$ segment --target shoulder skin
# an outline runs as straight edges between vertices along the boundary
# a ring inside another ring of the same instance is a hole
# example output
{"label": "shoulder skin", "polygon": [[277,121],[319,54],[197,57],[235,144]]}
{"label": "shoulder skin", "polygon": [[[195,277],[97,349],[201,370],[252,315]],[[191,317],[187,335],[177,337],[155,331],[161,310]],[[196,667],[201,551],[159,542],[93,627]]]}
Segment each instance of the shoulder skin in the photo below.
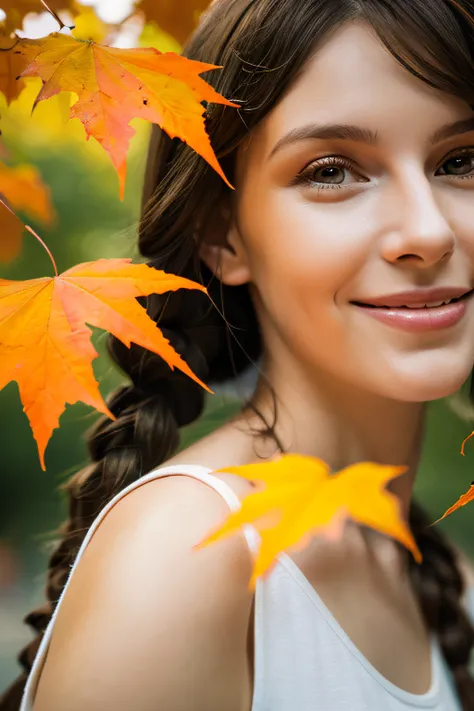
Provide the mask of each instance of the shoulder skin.
{"label": "shoulder skin", "polygon": [[240,532],[198,551],[191,547],[226,519],[229,510],[222,498],[208,486],[190,477],[171,476],[150,481],[129,493],[111,509],[91,539],[73,575],[57,616],[47,657],[35,698],[34,711],[101,711],[112,708],[116,711],[214,711],[247,711],[250,705],[246,648],[248,625],[253,596],[248,586],[252,570],[251,556],[244,536]]}

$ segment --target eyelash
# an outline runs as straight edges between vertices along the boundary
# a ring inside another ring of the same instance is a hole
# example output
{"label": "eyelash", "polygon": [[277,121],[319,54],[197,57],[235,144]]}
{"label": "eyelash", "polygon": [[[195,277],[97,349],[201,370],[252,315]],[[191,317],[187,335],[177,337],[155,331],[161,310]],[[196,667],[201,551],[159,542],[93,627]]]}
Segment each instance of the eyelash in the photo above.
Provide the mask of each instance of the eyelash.
{"label": "eyelash", "polygon": [[[348,189],[344,186],[335,184],[323,184],[313,187],[316,182],[311,177],[317,169],[328,167],[341,167],[350,170],[355,170],[354,165],[346,159],[336,156],[328,156],[313,162],[297,175],[294,181],[293,185],[301,185],[310,187],[318,192],[328,189],[332,190],[336,189]],[[470,155],[474,157],[474,147],[467,147],[447,157],[444,162],[461,156]],[[474,171],[472,175],[458,176],[450,176],[459,179],[474,179]]]}

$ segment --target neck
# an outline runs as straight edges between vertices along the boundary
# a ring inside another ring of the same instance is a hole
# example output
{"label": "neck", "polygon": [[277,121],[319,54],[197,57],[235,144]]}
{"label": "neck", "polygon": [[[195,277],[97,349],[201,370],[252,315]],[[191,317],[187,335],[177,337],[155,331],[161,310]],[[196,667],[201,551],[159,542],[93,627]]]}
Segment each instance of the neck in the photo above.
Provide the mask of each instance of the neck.
{"label": "neck", "polygon": [[[277,399],[277,413],[275,433],[284,450],[322,458],[335,471],[361,461],[371,461],[382,464],[403,465],[408,467],[407,472],[389,482],[386,488],[399,497],[403,517],[408,521],[411,497],[420,455],[426,412],[425,403],[394,401],[359,389],[349,384],[329,379],[327,375],[317,383],[311,378],[293,377],[287,372],[281,378],[270,370],[266,371],[266,379],[271,383]],[[270,424],[274,421],[273,397],[261,378],[258,384],[252,402]],[[258,446],[258,455],[265,458],[275,454],[275,442],[268,441]],[[258,418],[246,410],[245,419],[252,428],[258,425]]]}

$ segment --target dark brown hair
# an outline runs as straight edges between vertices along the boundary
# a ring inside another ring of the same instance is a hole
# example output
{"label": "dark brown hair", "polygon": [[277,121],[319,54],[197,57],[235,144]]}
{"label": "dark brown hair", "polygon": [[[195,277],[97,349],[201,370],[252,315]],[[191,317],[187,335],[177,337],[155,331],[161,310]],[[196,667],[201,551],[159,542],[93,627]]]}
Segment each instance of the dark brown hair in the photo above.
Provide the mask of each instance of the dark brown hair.
{"label": "dark brown hair", "polygon": [[[206,107],[206,126],[215,152],[229,180],[234,184],[235,153],[251,130],[274,108],[321,43],[347,21],[367,20],[396,60],[421,81],[465,100],[472,108],[474,103],[474,8],[472,0],[215,0],[183,51],[184,56],[225,67],[202,76],[227,98],[240,104],[239,110],[214,104]],[[150,265],[203,282],[231,325],[232,331],[202,293],[182,291],[164,297],[155,295],[140,301],[200,379],[211,384],[231,379],[259,357],[262,346],[256,317],[247,287],[226,287],[211,275],[196,253],[199,240],[224,234],[225,224],[217,209],[233,193],[210,166],[179,139],[172,139],[153,125],[144,188],[142,218],[139,229],[139,250]],[[197,419],[204,409],[204,390],[176,370],[172,371],[160,357],[133,345],[130,349],[109,336],[109,353],[132,381],[111,395],[107,404],[118,420],[99,418],[88,438],[92,463],[62,486],[69,495],[70,519],[59,529],[62,538],[50,561],[46,593],[48,602],[24,618],[38,635],[18,656],[24,671],[0,701],[0,711],[17,711],[26,679],[44,631],[62,591],[85,534],[104,505],[124,487],[158,466],[173,454],[179,446],[179,429]],[[412,502],[411,525],[424,558],[421,566],[411,562],[413,583],[429,628],[435,630],[456,684],[464,711],[474,710],[474,682],[468,674],[468,658],[474,643],[474,631],[460,601],[464,586],[454,551],[439,531],[428,527],[427,517],[419,506]]]}

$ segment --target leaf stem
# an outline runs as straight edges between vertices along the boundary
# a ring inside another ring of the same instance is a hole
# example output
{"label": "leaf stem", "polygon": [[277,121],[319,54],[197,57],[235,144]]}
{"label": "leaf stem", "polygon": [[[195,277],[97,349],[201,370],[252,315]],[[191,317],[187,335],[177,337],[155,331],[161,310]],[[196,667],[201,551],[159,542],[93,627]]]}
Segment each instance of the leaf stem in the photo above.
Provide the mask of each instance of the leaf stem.
{"label": "leaf stem", "polygon": [[24,224],[16,214],[0,196],[0,202],[23,224],[24,228],[30,232],[42,245],[48,254],[52,262],[55,272],[55,276],[59,276],[57,266],[53,256],[49,248],[37,233],[28,225]]}
{"label": "leaf stem", "polygon": [[65,25],[56,13],[49,7],[45,1],[46,0],[40,0],[42,4],[45,8],[54,18],[59,24],[60,26],[60,31],[64,28],[70,29],[70,30],[74,29],[74,24],[72,27]]}
{"label": "leaf stem", "polygon": [[48,254],[52,262],[55,272],[55,276],[59,276],[59,275],[56,263],[52,254],[50,250],[46,244],[33,229],[28,225],[24,225],[26,230],[27,230],[34,235],[37,239],[43,246]]}

